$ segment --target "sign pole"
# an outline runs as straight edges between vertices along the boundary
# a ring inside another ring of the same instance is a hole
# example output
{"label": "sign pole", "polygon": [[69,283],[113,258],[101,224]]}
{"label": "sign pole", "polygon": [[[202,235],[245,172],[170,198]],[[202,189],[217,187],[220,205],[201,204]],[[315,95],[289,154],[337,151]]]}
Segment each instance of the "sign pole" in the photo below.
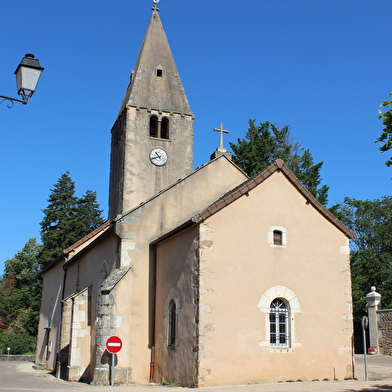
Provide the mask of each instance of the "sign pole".
{"label": "sign pole", "polygon": [[112,356],[111,367],[111,386],[114,386],[114,377],[115,365],[114,367],[115,359],[115,355],[113,352]]}
{"label": "sign pole", "polygon": [[122,342],[120,338],[116,336],[112,336],[107,339],[106,344],[106,348],[109,353],[112,354],[111,361],[111,366],[110,385],[114,387],[115,376],[114,378],[115,366],[115,354],[119,352],[121,350],[122,346]]}

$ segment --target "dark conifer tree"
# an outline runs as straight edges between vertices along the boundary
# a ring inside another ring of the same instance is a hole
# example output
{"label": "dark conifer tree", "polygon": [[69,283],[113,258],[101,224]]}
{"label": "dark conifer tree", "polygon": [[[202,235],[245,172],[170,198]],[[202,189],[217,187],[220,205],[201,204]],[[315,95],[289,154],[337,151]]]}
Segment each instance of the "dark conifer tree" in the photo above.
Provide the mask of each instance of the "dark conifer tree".
{"label": "dark conifer tree", "polygon": [[75,185],[67,171],[60,178],[51,191],[48,201],[48,207],[42,211],[45,215],[41,225],[41,233],[43,245],[38,244],[35,238],[31,238],[15,256],[5,262],[5,273],[0,279],[0,353],[6,353],[6,348],[10,346],[13,354],[24,354],[34,351],[40,310],[42,283],[41,272],[44,267],[61,255],[65,249],[98,227],[104,222],[96,198],[96,192],[88,191],[80,198],[75,197]]}
{"label": "dark conifer tree", "polygon": [[75,185],[68,172],[62,175],[51,191],[48,201],[48,207],[43,210],[45,216],[41,223],[41,235],[43,246],[40,262],[44,267],[61,255],[64,250],[89,233],[103,223],[99,206],[96,200],[96,193],[88,190],[82,198],[75,197]]}
{"label": "dark conifer tree", "polygon": [[61,252],[77,240],[74,234],[75,218],[77,210],[77,199],[75,196],[75,184],[72,180],[68,171],[61,176],[51,191],[48,201],[48,207],[43,210],[44,218],[41,224],[41,236],[43,244],[43,248],[41,254],[41,263],[44,267],[63,253]]}
{"label": "dark conifer tree", "polygon": [[321,181],[320,172],[323,162],[314,164],[313,158],[309,150],[304,150],[299,143],[293,140],[290,135],[290,126],[285,126],[280,129],[276,126],[268,122],[262,123],[258,126],[255,125],[255,120],[249,120],[249,127],[244,139],[238,139],[237,143],[229,143],[233,153],[233,161],[240,167],[250,176],[254,176],[266,168],[278,158],[282,159],[289,168],[297,177],[301,182],[323,205],[327,205],[329,187],[325,185],[320,186]]}
{"label": "dark conifer tree", "polygon": [[87,234],[91,232],[104,223],[104,220],[101,215],[103,211],[99,209],[99,205],[97,201],[97,197],[96,192],[90,191],[92,190],[87,190],[85,195],[77,200],[77,220],[75,228],[75,236],[82,238]]}

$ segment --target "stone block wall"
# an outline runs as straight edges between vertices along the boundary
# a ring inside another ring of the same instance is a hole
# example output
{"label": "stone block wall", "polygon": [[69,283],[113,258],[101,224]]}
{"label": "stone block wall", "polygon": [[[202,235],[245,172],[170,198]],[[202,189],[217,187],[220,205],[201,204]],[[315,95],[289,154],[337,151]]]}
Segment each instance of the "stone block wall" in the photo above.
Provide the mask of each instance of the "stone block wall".
{"label": "stone block wall", "polygon": [[388,355],[392,355],[392,309],[388,309],[386,310],[380,310],[376,313],[378,313],[378,320],[379,342],[380,354]]}
{"label": "stone block wall", "polygon": [[75,381],[88,380],[88,374],[85,357],[83,361],[83,351],[90,349],[90,321],[89,317],[90,289],[86,288],[74,297],[73,305],[71,345],[71,352],[69,364],[69,368],[68,381]]}
{"label": "stone block wall", "polygon": [[72,300],[69,298],[63,302],[63,307],[62,316],[60,345],[59,362],[59,377],[67,381],[68,377],[68,371],[69,359],[71,336],[72,312]]}
{"label": "stone block wall", "polygon": [[0,361],[24,361],[31,362],[33,363],[35,359],[35,355],[0,355]]}
{"label": "stone block wall", "polygon": [[[111,362],[113,359],[112,355],[107,352],[106,347],[106,342],[109,337],[115,335],[117,330],[122,325],[122,316],[117,315],[116,302],[116,286],[132,267],[128,267],[117,269],[103,282],[99,296],[98,321],[96,335],[96,352],[95,365],[92,384],[100,386],[110,384],[110,376]],[[123,368],[115,366],[115,384],[130,384],[132,381],[132,368]],[[117,366],[117,355],[114,356],[115,364]]]}

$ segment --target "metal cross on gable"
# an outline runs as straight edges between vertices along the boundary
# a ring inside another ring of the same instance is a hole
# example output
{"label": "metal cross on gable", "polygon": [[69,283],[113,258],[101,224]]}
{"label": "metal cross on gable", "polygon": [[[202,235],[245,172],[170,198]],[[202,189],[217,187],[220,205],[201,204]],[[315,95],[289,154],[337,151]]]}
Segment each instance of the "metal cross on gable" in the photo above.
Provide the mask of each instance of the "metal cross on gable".
{"label": "metal cross on gable", "polygon": [[229,131],[228,130],[224,130],[223,127],[223,123],[220,123],[220,128],[214,128],[213,130],[217,132],[220,132],[220,142],[219,149],[223,150],[224,149],[223,144],[223,133],[229,133]]}
{"label": "metal cross on gable", "polygon": [[159,8],[157,8],[157,2],[158,4],[160,0],[153,0],[154,4],[153,8],[151,9],[154,11],[159,11]]}

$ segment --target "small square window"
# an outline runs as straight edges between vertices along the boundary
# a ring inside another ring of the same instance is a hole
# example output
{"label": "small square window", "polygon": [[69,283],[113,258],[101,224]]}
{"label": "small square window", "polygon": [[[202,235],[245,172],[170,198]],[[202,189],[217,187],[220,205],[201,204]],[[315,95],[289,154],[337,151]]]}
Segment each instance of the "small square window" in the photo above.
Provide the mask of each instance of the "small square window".
{"label": "small square window", "polygon": [[163,75],[163,70],[161,69],[157,69],[157,77],[162,77]]}
{"label": "small square window", "polygon": [[270,246],[281,247],[286,247],[287,243],[286,228],[282,226],[270,226],[268,232],[268,242]]}

